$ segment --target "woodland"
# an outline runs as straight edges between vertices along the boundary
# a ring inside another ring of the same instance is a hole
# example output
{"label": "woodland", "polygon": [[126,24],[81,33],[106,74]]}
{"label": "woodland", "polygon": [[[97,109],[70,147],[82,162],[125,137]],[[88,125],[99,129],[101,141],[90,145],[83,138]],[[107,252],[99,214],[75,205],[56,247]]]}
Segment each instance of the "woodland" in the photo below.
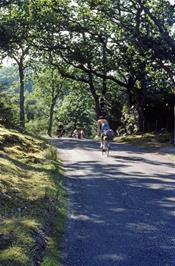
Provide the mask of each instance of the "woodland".
{"label": "woodland", "polygon": [[[6,126],[34,133],[47,133],[51,136],[55,134],[60,124],[65,126],[65,135],[70,136],[75,128],[83,128],[86,132],[86,136],[91,137],[95,136],[96,122],[100,114],[105,114],[112,128],[117,135],[151,132],[169,132],[173,137],[174,117],[174,95],[175,81],[174,74],[175,52],[175,33],[174,29],[175,17],[175,3],[164,0],[73,0],[1,0],[0,7],[0,54],[1,58],[0,79],[0,123]],[[6,65],[7,59],[10,64]]]}

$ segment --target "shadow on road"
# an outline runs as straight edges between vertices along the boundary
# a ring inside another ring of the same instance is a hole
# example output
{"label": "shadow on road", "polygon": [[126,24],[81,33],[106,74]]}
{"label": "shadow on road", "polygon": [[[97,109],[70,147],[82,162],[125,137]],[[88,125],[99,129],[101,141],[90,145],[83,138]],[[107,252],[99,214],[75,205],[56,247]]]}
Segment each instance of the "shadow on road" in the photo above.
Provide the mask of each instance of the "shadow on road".
{"label": "shadow on road", "polygon": [[[150,155],[150,159],[146,159],[140,156],[142,154],[147,154],[156,153],[160,152],[157,149],[153,148],[145,148],[128,144],[120,144],[112,142],[111,145],[111,157],[115,158],[118,162],[120,159],[123,163],[123,160],[128,161],[143,162],[149,164],[158,165],[163,164],[170,167],[175,168],[175,161],[169,162],[164,162],[154,161]],[[51,139],[50,142],[52,145],[56,146],[61,149],[68,150],[72,150],[77,149],[100,151],[100,146],[99,141],[85,139],[83,140],[67,138],[63,138],[61,139]],[[130,155],[133,155],[131,156],[124,156],[119,154],[122,152],[126,152]],[[113,155],[112,151],[113,152],[117,151],[117,155]],[[174,154],[172,152],[172,150],[170,154]]]}
{"label": "shadow on road", "polygon": [[[141,159],[138,157],[116,156],[116,163],[110,163],[106,164],[98,161],[83,161],[70,164],[66,167],[70,176],[66,178],[70,199],[70,214],[68,222],[68,228],[65,233],[65,245],[64,250],[66,250],[62,259],[62,265],[83,266],[114,266],[175,266],[175,229],[174,225],[175,215],[175,178],[174,173],[170,174],[155,174],[151,177],[145,173],[125,171],[128,166],[127,162],[135,161],[158,165],[159,163]],[[77,148],[77,144],[86,149],[97,149],[93,142],[87,147],[88,142],[84,141],[80,144],[73,141],[69,145],[69,149]],[[116,150],[118,145],[113,145]],[[167,166],[174,166],[172,163]],[[61,145],[65,146],[65,141]],[[123,171],[119,170],[122,166]]]}

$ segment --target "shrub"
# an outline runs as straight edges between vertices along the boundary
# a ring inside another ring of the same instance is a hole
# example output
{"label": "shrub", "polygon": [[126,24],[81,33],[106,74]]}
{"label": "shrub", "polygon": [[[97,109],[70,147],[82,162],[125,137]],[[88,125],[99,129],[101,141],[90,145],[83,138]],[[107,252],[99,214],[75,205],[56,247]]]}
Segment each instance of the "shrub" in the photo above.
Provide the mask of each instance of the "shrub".
{"label": "shrub", "polygon": [[122,115],[121,120],[122,126],[118,128],[117,133],[118,135],[125,134],[125,133],[128,134],[136,133],[138,130],[138,113],[135,107],[133,105],[130,109],[126,106],[124,106],[122,111]]}
{"label": "shrub", "polygon": [[18,113],[16,106],[12,105],[9,100],[5,95],[0,94],[0,123],[6,127],[11,128],[17,128],[19,127],[18,120],[16,113]]}

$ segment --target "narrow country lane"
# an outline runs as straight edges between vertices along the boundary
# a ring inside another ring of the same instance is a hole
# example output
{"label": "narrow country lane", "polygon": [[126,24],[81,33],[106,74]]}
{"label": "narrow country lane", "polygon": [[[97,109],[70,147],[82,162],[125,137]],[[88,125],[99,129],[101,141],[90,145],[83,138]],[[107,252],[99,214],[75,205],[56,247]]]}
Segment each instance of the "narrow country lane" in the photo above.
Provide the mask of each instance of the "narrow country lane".
{"label": "narrow country lane", "polygon": [[69,198],[68,197],[69,209],[68,219],[63,240],[63,247],[62,266],[170,266],[175,266],[175,166],[174,162],[168,154],[162,154],[149,150],[125,144],[112,144],[112,149],[110,157],[102,156],[99,150],[99,143],[94,141],[69,139],[64,138],[52,141],[58,148],[61,158],[63,159],[66,171],[66,184],[68,188]]}

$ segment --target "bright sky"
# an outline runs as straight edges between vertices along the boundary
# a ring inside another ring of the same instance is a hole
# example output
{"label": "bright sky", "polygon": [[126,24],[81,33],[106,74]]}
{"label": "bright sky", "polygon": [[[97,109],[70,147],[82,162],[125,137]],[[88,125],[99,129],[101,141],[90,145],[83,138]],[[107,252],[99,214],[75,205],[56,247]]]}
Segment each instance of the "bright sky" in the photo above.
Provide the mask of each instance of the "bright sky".
{"label": "bright sky", "polygon": [[9,66],[13,64],[14,63],[16,62],[10,58],[5,58],[4,60],[3,58],[2,65],[5,66]]}

